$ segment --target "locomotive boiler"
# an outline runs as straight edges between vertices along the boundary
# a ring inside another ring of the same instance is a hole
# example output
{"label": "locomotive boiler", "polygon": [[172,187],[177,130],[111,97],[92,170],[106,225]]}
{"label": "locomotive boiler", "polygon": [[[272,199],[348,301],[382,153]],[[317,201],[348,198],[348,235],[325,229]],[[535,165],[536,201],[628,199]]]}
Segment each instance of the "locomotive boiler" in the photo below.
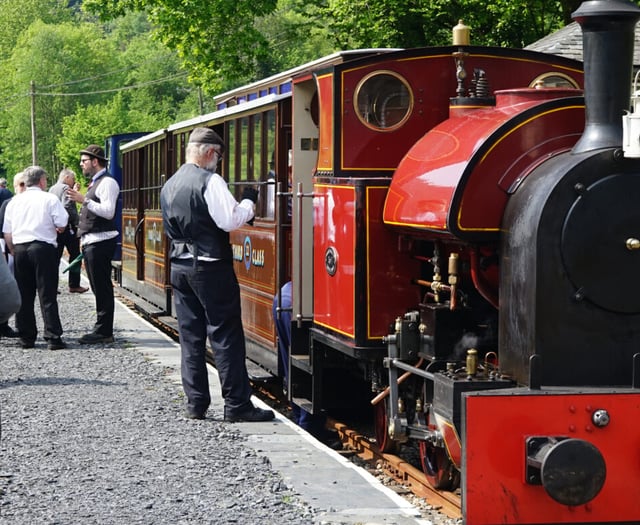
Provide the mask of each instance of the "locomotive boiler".
{"label": "locomotive boiler", "polygon": [[[423,261],[429,276],[416,275],[414,283],[422,287],[423,297],[417,308],[400,314],[387,337],[389,384],[376,399],[379,442],[385,447],[418,438],[424,469],[435,486],[448,489],[461,485],[464,518],[466,525],[590,523],[638,523],[640,504],[635,488],[640,478],[640,273],[640,208],[635,200],[640,193],[640,165],[630,106],[634,33],[640,10],[629,1],[585,1],[572,15],[582,28],[585,72],[584,107],[580,93],[534,88],[498,91],[493,101],[452,101],[451,116],[431,130],[409,150],[395,171],[384,206],[384,223],[411,239],[411,255]],[[623,116],[626,123],[628,150],[623,149]],[[459,105],[476,106],[461,113]]]}

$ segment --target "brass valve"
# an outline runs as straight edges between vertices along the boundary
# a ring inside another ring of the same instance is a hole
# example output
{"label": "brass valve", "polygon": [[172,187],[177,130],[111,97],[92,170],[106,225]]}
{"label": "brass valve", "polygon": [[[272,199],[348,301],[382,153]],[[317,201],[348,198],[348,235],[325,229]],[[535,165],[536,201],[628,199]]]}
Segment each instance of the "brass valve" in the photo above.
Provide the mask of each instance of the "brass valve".
{"label": "brass valve", "polygon": [[478,353],[476,349],[467,349],[466,366],[466,372],[468,377],[472,377],[477,373],[478,361]]}

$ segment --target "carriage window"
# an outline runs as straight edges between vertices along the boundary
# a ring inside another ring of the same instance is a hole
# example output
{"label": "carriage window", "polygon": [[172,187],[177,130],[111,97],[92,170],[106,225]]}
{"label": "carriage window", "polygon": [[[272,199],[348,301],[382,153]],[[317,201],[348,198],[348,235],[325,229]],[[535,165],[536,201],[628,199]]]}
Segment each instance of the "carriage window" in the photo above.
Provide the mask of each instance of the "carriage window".
{"label": "carriage window", "polygon": [[276,133],[275,114],[275,110],[270,110],[265,113],[265,134],[264,155],[268,158],[266,169],[266,178],[268,183],[262,192],[264,204],[264,216],[271,219],[275,219],[275,192],[276,188],[275,184],[277,179],[276,174],[276,164],[275,166],[276,156],[275,152],[276,144],[275,139]]}
{"label": "carriage window", "polygon": [[257,176],[258,179],[264,173],[264,169],[262,151],[263,138],[262,135],[262,114],[257,114],[253,116],[253,135],[252,139],[253,149],[253,154],[252,179]]}
{"label": "carriage window", "polygon": [[564,73],[554,72],[548,72],[539,76],[531,82],[530,87],[562,88],[579,88],[578,83],[572,78]]}
{"label": "carriage window", "polygon": [[357,86],[354,99],[356,113],[363,124],[372,129],[382,131],[390,131],[398,128],[409,118],[413,105],[413,97],[409,85],[403,77],[391,71],[378,71],[366,76]]}
{"label": "carriage window", "polygon": [[227,175],[228,173],[227,181],[231,182],[236,180],[236,139],[235,135],[236,131],[235,121],[230,121],[228,124],[228,132],[225,158],[224,162],[228,170]]}
{"label": "carriage window", "polygon": [[[243,117],[238,121],[239,125],[238,136],[239,145],[241,150],[238,159],[237,157],[238,169],[238,181],[246,181],[248,177],[248,154],[249,118],[247,117]],[[241,194],[241,189],[239,189],[237,197]]]}

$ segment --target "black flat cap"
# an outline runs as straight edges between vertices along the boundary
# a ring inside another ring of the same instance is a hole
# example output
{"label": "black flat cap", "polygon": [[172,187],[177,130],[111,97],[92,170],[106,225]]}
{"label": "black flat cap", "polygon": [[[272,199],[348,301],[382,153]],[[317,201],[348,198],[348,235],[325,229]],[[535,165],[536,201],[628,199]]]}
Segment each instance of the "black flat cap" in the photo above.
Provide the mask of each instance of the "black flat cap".
{"label": "black flat cap", "polygon": [[85,154],[98,159],[105,161],[107,161],[107,157],[106,159],[103,148],[97,145],[93,144],[88,146],[84,149],[80,151],[80,154]]}
{"label": "black flat cap", "polygon": [[218,144],[222,146],[223,142],[219,135],[214,131],[208,128],[202,127],[196,127],[192,132],[189,138],[189,143],[195,143]]}

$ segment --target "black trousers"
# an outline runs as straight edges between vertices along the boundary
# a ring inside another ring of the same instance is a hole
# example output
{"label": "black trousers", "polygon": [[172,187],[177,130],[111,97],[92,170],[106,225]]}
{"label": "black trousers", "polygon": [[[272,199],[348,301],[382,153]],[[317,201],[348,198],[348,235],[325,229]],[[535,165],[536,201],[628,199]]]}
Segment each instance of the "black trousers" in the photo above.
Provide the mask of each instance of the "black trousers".
{"label": "black trousers", "polygon": [[86,272],[96,301],[97,319],[92,332],[108,337],[113,335],[114,307],[114,295],[111,277],[112,268],[111,264],[116,245],[116,238],[85,245],[82,249]]}
{"label": "black trousers", "polygon": [[[58,256],[58,262],[61,258],[65,247],[69,254],[69,263],[73,261],[80,253],[79,240],[75,231],[73,231],[68,226],[63,233],[58,234],[57,241],[58,246],[57,250]],[[80,286],[81,276],[81,265],[77,265],[72,269],[68,271],[68,282],[69,288],[77,288]]]}
{"label": "black trousers", "polygon": [[195,412],[203,412],[211,403],[206,363],[206,341],[208,336],[212,348],[220,380],[225,409],[228,414],[245,410],[249,407],[252,393],[245,362],[246,352],[244,335],[241,318],[240,289],[231,261],[200,262],[194,267],[193,260],[172,260],[171,279],[178,322],[181,351],[181,368],[183,389],[186,395],[188,408]]}
{"label": "black trousers", "polygon": [[37,328],[34,307],[36,293],[38,294],[44,325],[44,338],[47,340],[61,337],[63,331],[59,315],[57,299],[58,275],[57,252],[54,246],[45,242],[36,241],[28,243],[16,244],[14,250],[14,273],[22,298],[22,305],[16,316],[16,327],[24,341],[35,341],[37,337]]}

